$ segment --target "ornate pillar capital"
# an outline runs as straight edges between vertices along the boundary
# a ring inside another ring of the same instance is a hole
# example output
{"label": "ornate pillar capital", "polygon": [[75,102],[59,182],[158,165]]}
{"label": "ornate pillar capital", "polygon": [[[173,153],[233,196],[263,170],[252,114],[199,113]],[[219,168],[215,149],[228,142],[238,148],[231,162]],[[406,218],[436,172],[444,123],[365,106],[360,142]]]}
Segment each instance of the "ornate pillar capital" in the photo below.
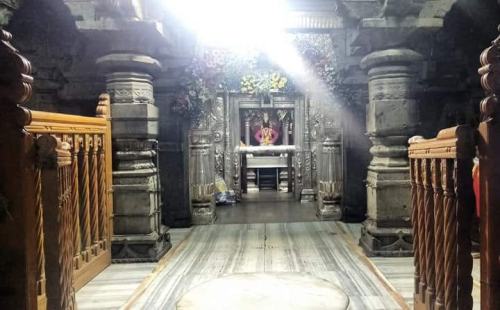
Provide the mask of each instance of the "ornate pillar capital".
{"label": "ornate pillar capital", "polygon": [[361,61],[361,68],[367,70],[370,76],[377,75],[378,71],[372,71],[372,69],[383,67],[399,66],[401,67],[405,66],[409,66],[419,62],[423,60],[423,56],[419,53],[413,50],[406,48],[394,48],[390,49],[377,50],[365,56]]}

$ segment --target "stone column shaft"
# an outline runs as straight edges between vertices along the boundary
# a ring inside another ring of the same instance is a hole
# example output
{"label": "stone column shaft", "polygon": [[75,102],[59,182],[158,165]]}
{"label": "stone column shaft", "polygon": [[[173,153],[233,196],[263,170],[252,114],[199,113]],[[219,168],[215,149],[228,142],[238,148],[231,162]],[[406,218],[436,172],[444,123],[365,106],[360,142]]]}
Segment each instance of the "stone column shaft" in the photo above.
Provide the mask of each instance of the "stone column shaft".
{"label": "stone column shaft", "polygon": [[214,150],[213,145],[212,131],[208,130],[192,129],[190,141],[190,161],[189,165],[190,173],[191,200],[192,218],[192,223],[196,225],[203,224],[213,224],[216,219],[214,194],[215,190]]}
{"label": "stone column shaft", "polygon": [[112,132],[114,157],[113,185],[114,193],[114,234],[112,242],[112,257],[115,262],[131,262],[156,261],[170,248],[169,235],[166,228],[161,223],[161,214],[160,187],[157,164],[158,110],[154,103],[152,76],[160,67],[159,62],[148,56],[135,54],[116,53],[106,55],[98,59],[96,63],[108,72],[106,78],[107,90],[111,97]]}
{"label": "stone column shaft", "polygon": [[395,256],[412,255],[412,240],[410,226],[410,191],[409,168],[407,156],[407,141],[414,131],[418,121],[414,89],[416,82],[416,74],[415,65],[423,58],[420,54],[408,49],[389,49],[371,53],[362,60],[362,67],[368,71],[369,81],[369,104],[367,114],[367,131],[373,145],[370,151],[373,158],[368,168],[367,179],[367,219],[363,225],[360,244],[368,255]]}
{"label": "stone column shaft", "polygon": [[342,219],[342,206],[341,206],[343,191],[343,172],[342,161],[341,138],[340,133],[334,133],[325,135],[318,149],[318,164],[319,168],[318,175],[318,195],[317,216],[321,219],[338,220]]}

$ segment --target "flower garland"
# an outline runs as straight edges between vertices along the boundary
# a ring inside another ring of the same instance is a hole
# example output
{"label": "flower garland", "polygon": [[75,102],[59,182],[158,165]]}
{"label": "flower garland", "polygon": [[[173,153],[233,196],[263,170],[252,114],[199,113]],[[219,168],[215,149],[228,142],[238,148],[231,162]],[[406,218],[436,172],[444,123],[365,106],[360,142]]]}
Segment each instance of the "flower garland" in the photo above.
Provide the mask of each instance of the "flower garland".
{"label": "flower garland", "polygon": [[270,74],[269,73],[259,74],[249,74],[242,77],[240,83],[241,87],[240,89],[241,93],[248,94],[261,94],[266,95],[272,92],[283,92],[287,90],[288,82],[288,78],[278,72],[274,72]]}
{"label": "flower garland", "polygon": [[[210,109],[212,101],[218,91],[226,90],[240,92],[244,94],[268,96],[272,92],[292,93],[296,91],[294,83],[269,61],[264,55],[257,53],[250,53],[244,56],[234,54],[227,50],[221,49],[200,47],[190,65],[187,67],[172,105],[172,111],[195,121],[199,121],[203,114]],[[293,42],[299,53],[309,65],[310,76],[315,76],[325,82],[329,92],[337,92],[340,82],[340,76],[335,65],[334,47],[330,35],[320,34],[293,34]]]}

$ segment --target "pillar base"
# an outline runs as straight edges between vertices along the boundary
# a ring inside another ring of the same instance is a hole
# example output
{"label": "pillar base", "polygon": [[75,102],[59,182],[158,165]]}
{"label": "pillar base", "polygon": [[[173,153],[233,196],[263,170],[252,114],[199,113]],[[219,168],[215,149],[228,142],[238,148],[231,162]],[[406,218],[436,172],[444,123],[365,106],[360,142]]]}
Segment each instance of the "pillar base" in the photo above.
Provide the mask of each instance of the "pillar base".
{"label": "pillar base", "polygon": [[117,235],[113,236],[112,245],[112,263],[129,263],[152,262],[156,262],[171,248],[170,235],[166,227],[163,225],[159,236],[156,232],[148,235],[130,235],[126,236],[122,235]]}
{"label": "pillar base", "polygon": [[313,189],[303,189],[301,192],[300,197],[300,201],[303,203],[307,202],[311,202],[315,201],[315,193]]}
{"label": "pillar base", "polygon": [[326,203],[320,200],[318,203],[316,215],[321,220],[332,220],[336,221],[342,219],[343,215],[342,209],[340,204],[328,203]]}
{"label": "pillar base", "polygon": [[374,221],[367,219],[363,224],[361,231],[361,237],[359,241],[359,244],[362,248],[367,256],[399,257],[404,257],[413,256],[413,240],[411,227],[384,227],[382,228],[378,227]]}
{"label": "pillar base", "polygon": [[213,203],[201,204],[197,204],[193,203],[192,216],[192,224],[195,225],[210,225],[215,223],[216,219],[216,209],[214,204]]}

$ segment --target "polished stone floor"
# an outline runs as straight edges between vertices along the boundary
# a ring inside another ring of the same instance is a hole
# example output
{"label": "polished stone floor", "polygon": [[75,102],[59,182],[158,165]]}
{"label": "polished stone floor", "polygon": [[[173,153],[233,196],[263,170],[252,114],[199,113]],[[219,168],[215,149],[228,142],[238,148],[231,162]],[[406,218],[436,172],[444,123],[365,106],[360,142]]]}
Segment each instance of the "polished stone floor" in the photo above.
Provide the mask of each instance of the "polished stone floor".
{"label": "polished stone floor", "polygon": [[[295,273],[316,276],[342,288],[350,298],[350,309],[410,309],[412,304],[413,284],[413,258],[366,258],[356,244],[360,234],[360,224],[346,224],[339,222],[316,222],[314,203],[303,204],[293,199],[292,195],[273,192],[263,192],[244,197],[243,203],[232,206],[217,207],[218,220],[216,225],[171,230],[173,249],[158,263],[112,265],[78,292],[77,297],[78,309],[175,309],[175,304],[178,299],[197,285],[206,281],[232,275],[251,273]],[[474,308],[478,307],[478,259],[474,263]]]}
{"label": "polished stone floor", "polygon": [[[118,309],[127,302],[132,295],[147,278],[152,275],[158,263],[138,263],[122,264],[113,264],[107,268],[85,286],[77,292],[76,299],[79,310],[92,310]],[[170,229],[172,248],[169,252],[174,252],[181,242],[185,240],[193,228],[183,228],[179,229]]]}
{"label": "polished stone floor", "polygon": [[302,222],[294,223],[227,224],[196,227],[186,241],[183,249],[173,256],[139,297],[129,302],[128,306],[132,309],[175,309],[175,304],[182,296],[201,283],[229,275],[248,273],[305,273],[325,280],[339,287],[350,297],[350,309],[401,309],[406,307],[402,297],[387,284],[385,280],[372,271],[372,266],[367,259],[360,251],[345,226],[334,222]]}
{"label": "polished stone floor", "polygon": [[295,199],[291,193],[281,193],[274,191],[261,191],[257,193],[244,194],[241,202],[237,204],[217,207],[217,224],[224,224],[272,223],[292,222],[302,222],[317,221],[315,203],[301,203]]}
{"label": "polished stone floor", "polygon": [[274,310],[278,309],[297,310],[347,310],[349,305],[349,298],[341,289],[329,282],[305,273],[243,273],[218,278],[203,283],[192,289],[179,300],[176,305],[176,310],[214,310],[227,309],[250,310]]}

